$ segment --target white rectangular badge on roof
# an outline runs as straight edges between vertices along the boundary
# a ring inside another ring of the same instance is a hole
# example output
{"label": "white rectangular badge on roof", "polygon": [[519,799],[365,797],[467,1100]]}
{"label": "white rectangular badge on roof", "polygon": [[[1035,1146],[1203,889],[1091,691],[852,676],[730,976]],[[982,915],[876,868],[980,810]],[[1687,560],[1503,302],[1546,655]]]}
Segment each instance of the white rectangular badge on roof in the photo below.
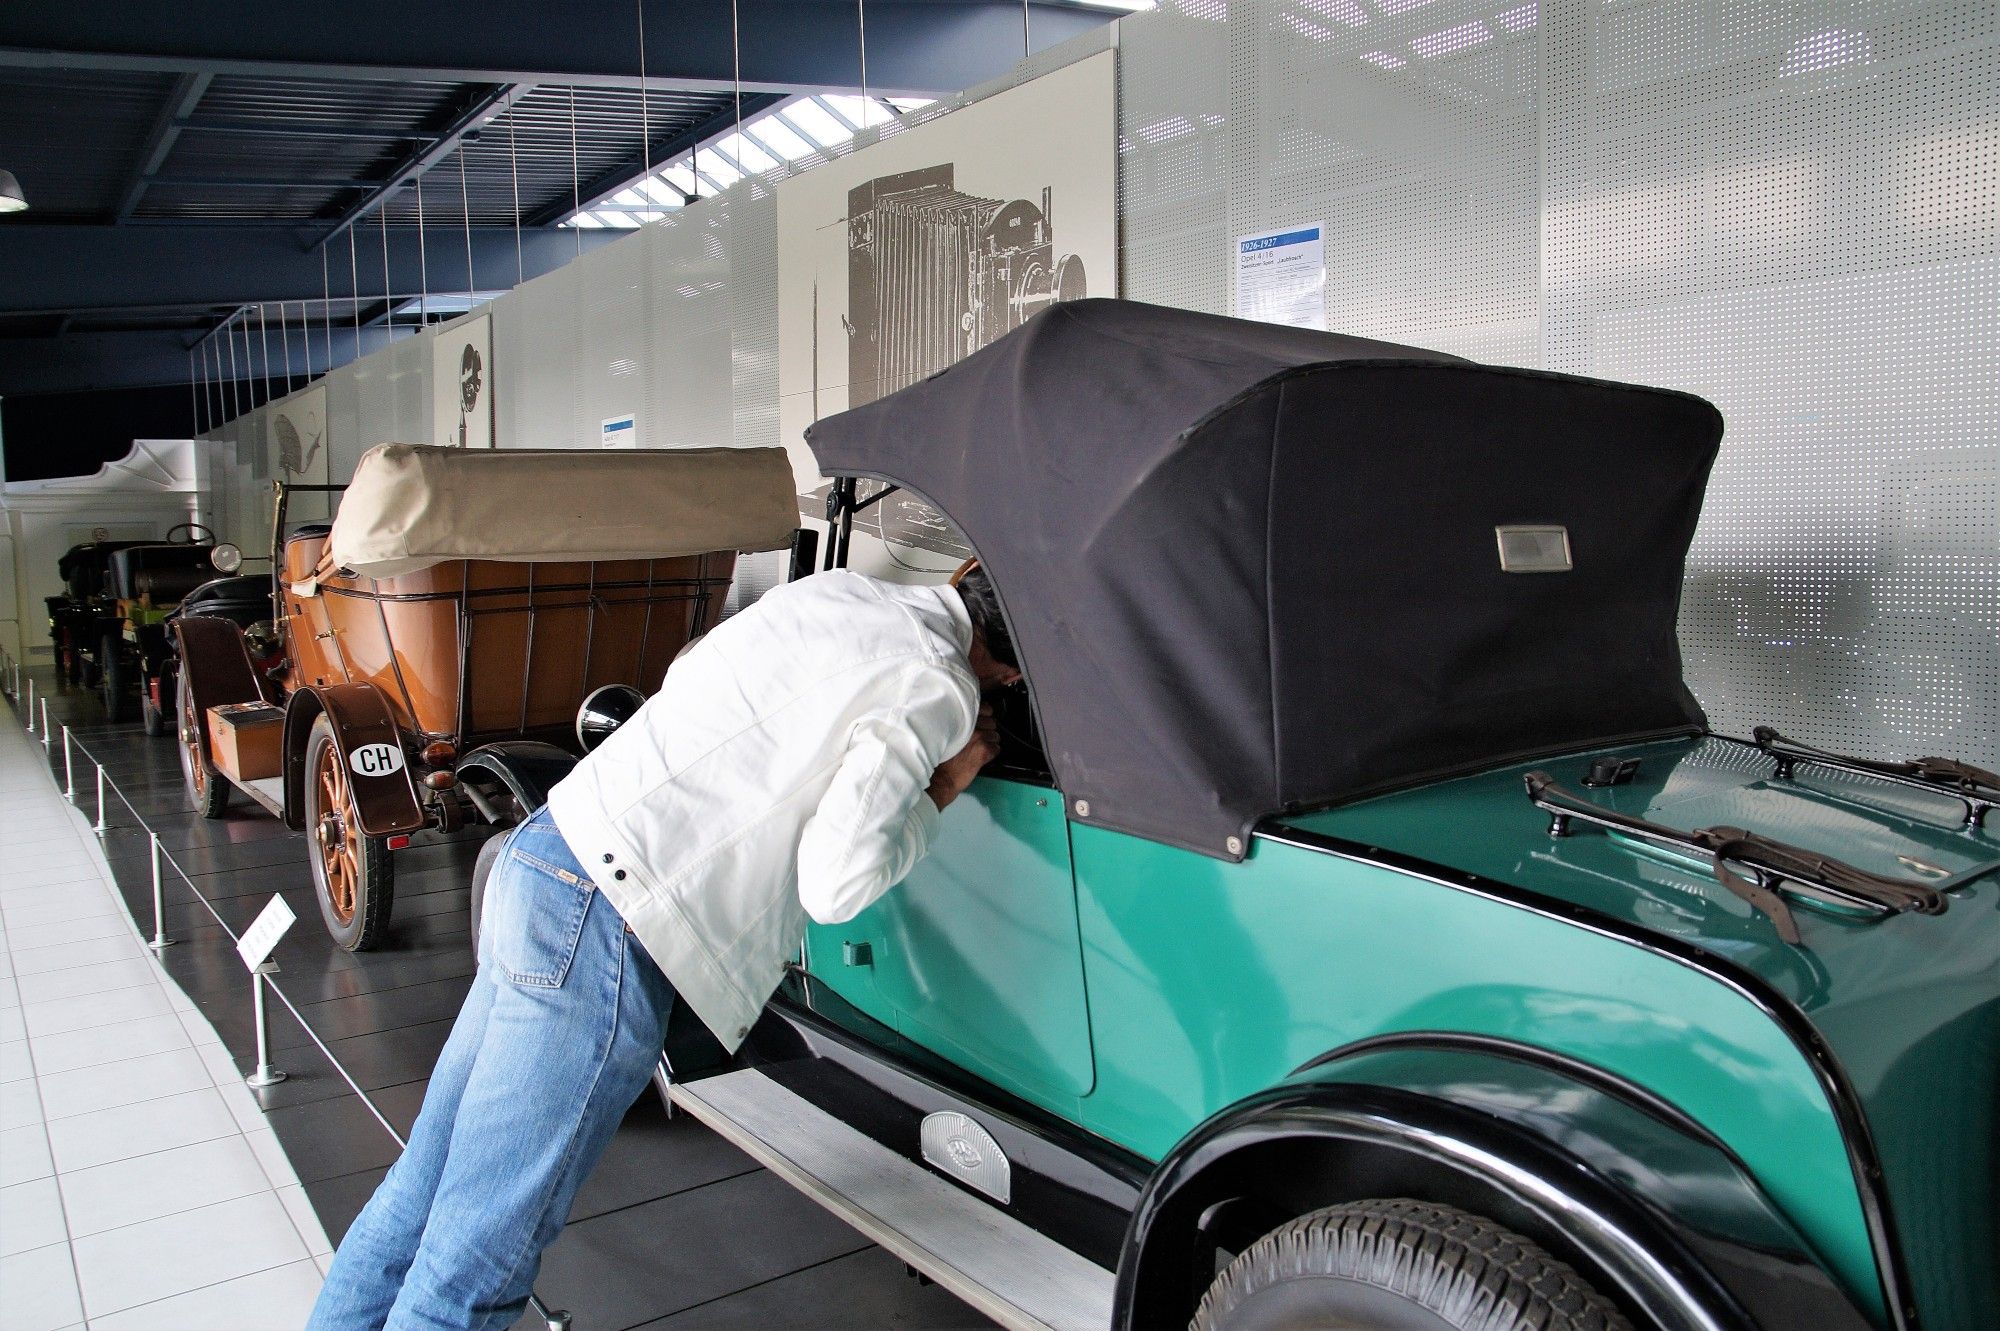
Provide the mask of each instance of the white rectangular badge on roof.
{"label": "white rectangular badge on roof", "polygon": [[246,968],[254,972],[267,960],[271,952],[296,920],[296,915],[281,896],[274,896],[238,941],[237,950]]}

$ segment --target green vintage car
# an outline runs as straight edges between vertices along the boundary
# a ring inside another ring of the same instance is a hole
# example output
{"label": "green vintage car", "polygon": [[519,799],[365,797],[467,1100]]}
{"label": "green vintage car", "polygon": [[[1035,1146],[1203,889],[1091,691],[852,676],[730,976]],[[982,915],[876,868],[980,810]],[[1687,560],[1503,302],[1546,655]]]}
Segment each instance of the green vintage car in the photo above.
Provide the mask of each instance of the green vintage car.
{"label": "green vintage car", "polygon": [[933,504],[965,535],[1002,592],[1027,686],[1002,704],[1003,757],[944,818],[929,856],[899,888],[850,922],[810,927],[802,961],[734,1063],[670,1042],[671,1098],[998,1322],[1017,1327],[1296,1328],[1988,1331],[2000,1326],[1994,1137],[2000,1046],[2000,839],[1985,828],[2000,776],[1945,758],[1873,763],[1821,752],[1773,733],[1715,736],[1682,679],[1675,629],[1685,558],[1723,426],[1711,405],[1684,394],[1467,362],[1430,351],[1112,301],[1062,304],[926,382],[816,425],[808,437],[833,486],[831,560],[888,485]]}

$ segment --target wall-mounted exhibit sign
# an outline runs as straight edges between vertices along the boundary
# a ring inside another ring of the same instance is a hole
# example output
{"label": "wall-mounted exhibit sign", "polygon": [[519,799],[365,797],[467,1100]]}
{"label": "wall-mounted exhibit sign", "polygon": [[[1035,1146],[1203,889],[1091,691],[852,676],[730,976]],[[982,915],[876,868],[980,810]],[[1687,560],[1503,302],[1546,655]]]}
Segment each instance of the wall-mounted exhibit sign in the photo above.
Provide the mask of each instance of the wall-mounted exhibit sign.
{"label": "wall-mounted exhibit sign", "polygon": [[635,414],[627,414],[602,419],[600,430],[600,445],[606,448],[638,448],[638,438]]}
{"label": "wall-mounted exhibit sign", "polygon": [[1326,332],[1326,273],[1322,224],[1317,223],[1237,238],[1234,255],[1234,295],[1232,313],[1238,317]]}
{"label": "wall-mounted exhibit sign", "polygon": [[[1117,294],[1115,52],[1105,52],[907,130],[778,184],[780,435],[792,452],[805,516],[824,516],[822,480],[801,438],[812,421],[885,396],[945,368],[1059,301]],[[954,555],[964,547],[940,516],[911,497],[858,524],[892,541]]]}
{"label": "wall-mounted exhibit sign", "polygon": [[494,446],[492,387],[491,320],[487,314],[441,327],[432,340],[432,378],[434,405],[433,441],[438,445],[488,449]]}
{"label": "wall-mounted exhibit sign", "polygon": [[279,404],[270,416],[279,479],[298,484],[326,484],[328,480],[330,451],[327,442],[327,394],[324,385],[317,385]]}

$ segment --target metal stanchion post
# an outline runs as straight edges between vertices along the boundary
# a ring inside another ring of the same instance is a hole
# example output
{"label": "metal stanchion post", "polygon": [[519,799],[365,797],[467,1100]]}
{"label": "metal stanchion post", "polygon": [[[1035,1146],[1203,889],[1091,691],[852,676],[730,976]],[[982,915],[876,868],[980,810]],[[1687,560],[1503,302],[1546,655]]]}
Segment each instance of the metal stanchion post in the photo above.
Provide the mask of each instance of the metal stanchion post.
{"label": "metal stanchion post", "polygon": [[41,738],[45,753],[51,750],[53,746],[53,739],[51,734],[46,695],[41,700]]}
{"label": "metal stanchion post", "polygon": [[73,753],[69,726],[65,722],[62,731],[65,783],[64,798],[73,805],[76,801],[76,790],[74,776]]}
{"label": "metal stanchion post", "polygon": [[[158,953],[176,941],[165,935],[163,920],[163,897],[160,844],[157,832],[149,832],[153,911],[155,924],[154,935],[147,947]],[[258,997],[261,1043],[261,988]]]}
{"label": "metal stanchion post", "polygon": [[288,1074],[270,1066],[264,988],[266,976],[277,972],[278,968],[274,962],[266,961],[253,971],[253,996],[257,1054],[257,1069],[244,1080],[249,1086],[261,1088],[274,1085],[286,1079]]}
{"label": "metal stanchion post", "polygon": [[107,831],[105,789],[105,774],[103,765],[100,761],[96,766],[97,821],[93,829],[100,837]]}
{"label": "metal stanchion post", "polygon": [[32,735],[35,731],[36,701],[34,680],[30,675],[28,687],[27,726],[28,733]]}

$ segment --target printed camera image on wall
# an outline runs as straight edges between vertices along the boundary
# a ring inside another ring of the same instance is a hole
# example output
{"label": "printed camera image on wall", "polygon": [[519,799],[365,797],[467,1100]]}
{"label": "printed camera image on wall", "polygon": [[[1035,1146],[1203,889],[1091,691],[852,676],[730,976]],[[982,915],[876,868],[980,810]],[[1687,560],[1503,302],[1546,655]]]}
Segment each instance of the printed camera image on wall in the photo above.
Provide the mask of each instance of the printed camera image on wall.
{"label": "printed camera image on wall", "polygon": [[848,191],[848,405],[859,406],[912,384],[999,338],[1054,302],[1087,296],[1087,275],[1081,255],[1060,252],[1054,238],[1053,188],[1043,186],[1039,202],[975,196],[955,188],[956,164],[946,163],[872,179]]}
{"label": "printed camera image on wall", "polygon": [[[854,152],[777,181],[779,432],[793,459],[802,518],[821,519],[828,485],[803,439],[812,422],[895,393],[986,347],[1059,302],[1118,294],[1116,53],[1102,51],[949,111],[892,127]],[[898,490],[856,517],[855,568],[891,575],[948,573],[967,548],[946,517],[916,495]]]}

